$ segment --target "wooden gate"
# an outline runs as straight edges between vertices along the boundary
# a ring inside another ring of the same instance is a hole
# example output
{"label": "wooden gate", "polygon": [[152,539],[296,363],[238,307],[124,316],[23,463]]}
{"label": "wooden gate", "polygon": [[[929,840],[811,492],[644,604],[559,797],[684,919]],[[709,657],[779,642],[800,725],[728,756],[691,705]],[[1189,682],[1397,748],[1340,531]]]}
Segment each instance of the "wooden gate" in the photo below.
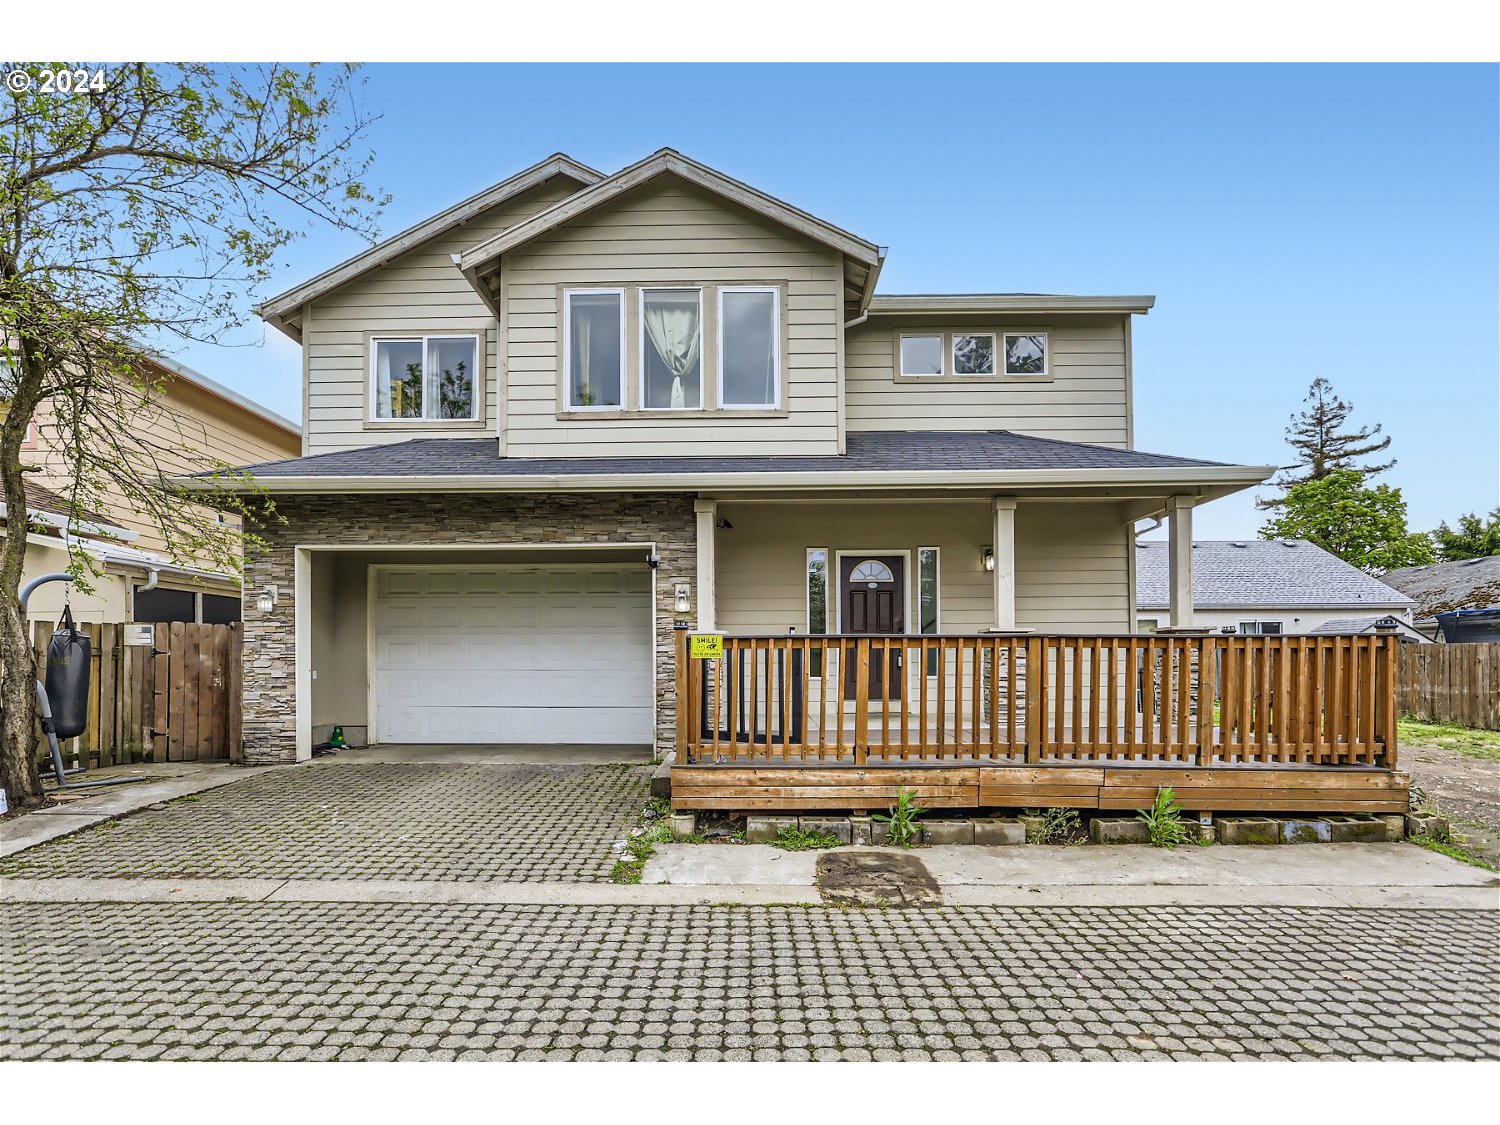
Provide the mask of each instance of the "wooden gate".
{"label": "wooden gate", "polygon": [[[93,768],[130,763],[220,759],[238,762],[241,756],[241,687],[242,631],[240,625],[205,625],[176,622],[151,625],[151,644],[130,643],[148,626],[110,623],[79,626],[90,636],[92,648],[88,726],[84,734],[62,744],[65,765]],[[47,623],[36,623],[35,638],[39,674],[45,676],[45,649],[54,627]],[[38,758],[48,759],[46,739],[39,741]]]}

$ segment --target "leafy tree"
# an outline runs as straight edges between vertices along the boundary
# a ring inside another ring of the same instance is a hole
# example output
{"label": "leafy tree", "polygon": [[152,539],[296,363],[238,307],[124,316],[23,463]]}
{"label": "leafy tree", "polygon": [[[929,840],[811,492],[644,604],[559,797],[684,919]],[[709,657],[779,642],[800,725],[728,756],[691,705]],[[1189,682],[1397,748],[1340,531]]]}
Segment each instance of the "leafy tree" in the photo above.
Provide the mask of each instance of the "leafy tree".
{"label": "leafy tree", "polygon": [[[244,292],[267,278],[272,254],[316,222],[371,236],[381,204],[363,184],[371,159],[354,151],[369,122],[359,104],[359,81],[350,67],[217,66],[190,64],[107,66],[101,87],[65,95],[38,92],[8,93],[0,106],[0,482],[11,524],[0,551],[0,782],[20,807],[41,799],[34,755],[34,665],[17,595],[25,554],[22,443],[34,417],[51,430],[48,444],[63,452],[69,517],[123,503],[146,513],[169,545],[173,560],[235,572],[242,556],[239,534],[165,478],[199,470],[228,485],[230,468],[198,450],[153,446],[131,422],[161,408],[164,370],[145,357],[188,341],[212,341],[243,321]],[[196,495],[215,507],[245,512],[245,501],[224,490]],[[70,569],[83,582],[93,570],[91,559],[74,544]],[[40,69],[41,64],[5,63],[0,70]],[[98,70],[97,64],[73,64],[68,69]]]}
{"label": "leafy tree", "polygon": [[1362,465],[1356,463],[1359,458],[1386,450],[1391,444],[1391,436],[1381,437],[1381,425],[1344,431],[1353,406],[1337,397],[1329,381],[1319,376],[1313,381],[1305,398],[1306,409],[1293,416],[1285,432],[1287,442],[1296,451],[1297,461],[1285,467],[1267,486],[1282,490],[1283,495],[1261,498],[1256,502],[1261,509],[1280,508],[1286,501],[1285,493],[1297,484],[1322,479],[1335,471],[1348,470],[1367,478],[1386,471],[1397,463],[1394,459],[1380,464]]}
{"label": "leafy tree", "polygon": [[1472,512],[1459,517],[1456,528],[1450,529],[1445,520],[1431,535],[1439,556],[1445,562],[1500,555],[1500,506],[1496,506],[1484,520]]}
{"label": "leafy tree", "polygon": [[1429,563],[1435,559],[1431,540],[1425,535],[1407,530],[1406,506],[1399,489],[1385,485],[1367,486],[1358,470],[1340,469],[1320,478],[1295,484],[1289,489],[1282,512],[1260,528],[1262,538],[1305,538],[1360,569],[1376,574],[1398,568]]}

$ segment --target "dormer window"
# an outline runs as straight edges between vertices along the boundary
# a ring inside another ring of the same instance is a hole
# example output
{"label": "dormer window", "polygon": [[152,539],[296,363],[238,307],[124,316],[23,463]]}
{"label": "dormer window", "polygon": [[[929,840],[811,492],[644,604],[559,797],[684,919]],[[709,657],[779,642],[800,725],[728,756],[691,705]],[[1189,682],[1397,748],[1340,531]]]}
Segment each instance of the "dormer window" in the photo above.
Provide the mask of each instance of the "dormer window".
{"label": "dormer window", "polygon": [[477,369],[478,337],[474,335],[434,335],[403,337],[379,337],[372,339],[372,417],[378,421],[474,421],[478,419],[475,374]]}

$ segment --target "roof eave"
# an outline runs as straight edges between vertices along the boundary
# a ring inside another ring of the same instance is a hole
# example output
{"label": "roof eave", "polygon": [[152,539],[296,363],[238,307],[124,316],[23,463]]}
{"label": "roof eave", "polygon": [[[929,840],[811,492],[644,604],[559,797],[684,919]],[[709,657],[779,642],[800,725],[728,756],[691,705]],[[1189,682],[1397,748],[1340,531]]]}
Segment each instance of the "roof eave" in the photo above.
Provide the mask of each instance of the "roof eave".
{"label": "roof eave", "polygon": [[438,233],[456,226],[484,211],[560,175],[567,176],[588,187],[605,179],[604,174],[563,154],[558,153],[404,230],[300,284],[251,308],[253,312],[294,339],[300,340],[300,332],[287,323],[289,318],[306,303],[403,253]]}
{"label": "roof eave", "polygon": [[869,305],[869,315],[873,317],[940,313],[957,315],[1014,312],[1126,314],[1144,315],[1154,307],[1156,298],[1151,295],[1049,295],[1043,294],[937,295],[916,295],[874,296]]}
{"label": "roof eave", "polygon": [[678,492],[708,489],[807,491],[853,488],[875,491],[940,487],[946,490],[981,488],[1053,489],[1081,487],[1159,487],[1165,491],[1205,489],[1217,496],[1258,484],[1275,471],[1272,467],[1210,466],[1176,468],[1012,470],[911,470],[893,471],[847,470],[824,471],[623,473],[492,475],[319,475],[254,478],[242,489],[229,482],[177,477],[173,483],[200,491],[236,491],[249,493],[406,492],[491,492],[544,491],[603,492],[648,491]]}
{"label": "roof eave", "polygon": [[458,267],[467,275],[480,273],[488,263],[566,222],[628,192],[662,174],[673,173],[743,205],[865,263],[873,270],[881,260],[880,247],[670,149],[663,149],[461,253]]}

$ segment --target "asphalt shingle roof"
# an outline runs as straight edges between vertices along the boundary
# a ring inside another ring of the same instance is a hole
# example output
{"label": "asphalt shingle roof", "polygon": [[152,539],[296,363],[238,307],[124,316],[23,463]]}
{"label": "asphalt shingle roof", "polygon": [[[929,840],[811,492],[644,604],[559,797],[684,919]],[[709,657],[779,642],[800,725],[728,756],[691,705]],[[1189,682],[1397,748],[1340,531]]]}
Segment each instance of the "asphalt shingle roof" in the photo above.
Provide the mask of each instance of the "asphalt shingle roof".
{"label": "asphalt shingle roof", "polygon": [[1500,555],[1481,558],[1433,564],[1390,571],[1382,576],[1383,581],[1410,596],[1416,603],[1418,617],[1430,617],[1438,613],[1464,609],[1479,609],[1500,606]]}
{"label": "asphalt shingle roof", "polygon": [[[1196,608],[1270,608],[1299,606],[1404,608],[1412,603],[1405,595],[1304,539],[1280,540],[1196,541],[1193,545],[1193,597]],[[1147,609],[1165,609],[1169,604],[1168,543],[1147,542],[1136,545],[1137,606]]]}
{"label": "asphalt shingle roof", "polygon": [[300,477],[509,476],[591,474],[779,472],[943,470],[1157,469],[1223,467],[1222,463],[1036,437],[1004,431],[981,432],[849,432],[844,455],[665,456],[619,457],[499,457],[495,438],[420,439],[247,466],[246,470],[260,478]]}

